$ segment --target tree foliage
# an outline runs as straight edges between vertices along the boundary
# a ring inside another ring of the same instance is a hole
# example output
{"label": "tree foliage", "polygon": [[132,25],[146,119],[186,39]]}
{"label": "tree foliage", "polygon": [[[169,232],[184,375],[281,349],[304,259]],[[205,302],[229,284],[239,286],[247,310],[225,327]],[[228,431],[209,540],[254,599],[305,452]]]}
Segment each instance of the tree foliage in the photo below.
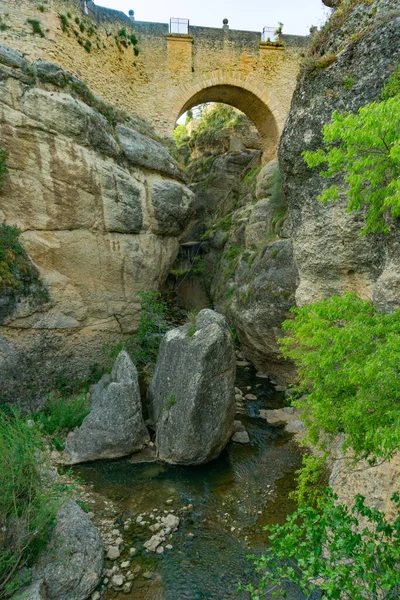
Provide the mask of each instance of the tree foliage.
{"label": "tree foliage", "polygon": [[365,105],[355,114],[334,112],[331,122],[323,127],[323,138],[328,148],[302,154],[309,167],[315,167],[325,163],[328,167],[320,173],[323,177],[330,178],[342,173],[344,179],[343,183],[330,185],[318,198],[321,202],[336,201],[345,193],[348,198],[347,212],[367,207],[366,225],[361,233],[388,231],[387,215],[393,218],[400,218],[400,95],[399,74],[395,73],[386,85],[382,94],[384,100]]}
{"label": "tree foliage", "polygon": [[328,490],[317,508],[305,504],[288,517],[285,524],[264,527],[269,533],[270,544],[262,557],[253,557],[257,571],[263,574],[258,588],[261,593],[256,593],[252,585],[246,588],[253,600],[276,596],[285,597],[285,583],[295,583],[300,587],[307,599],[321,597],[318,592],[322,593],[322,599],[359,600],[394,600],[400,596],[400,501],[397,493],[392,499],[396,506],[398,515],[393,525],[389,523],[381,511],[367,507],[362,496],[357,495],[351,510],[338,502],[335,494]]}
{"label": "tree foliage", "polygon": [[400,445],[400,311],[390,314],[380,314],[370,302],[358,298],[355,294],[348,293],[341,297],[335,296],[312,305],[291,309],[296,318],[284,322],[284,329],[289,334],[280,341],[284,356],[293,360],[297,366],[300,380],[299,393],[304,395],[293,404],[301,409],[309,432],[309,439],[314,444],[340,433],[345,434],[344,449],[351,448],[357,458],[389,458]]}

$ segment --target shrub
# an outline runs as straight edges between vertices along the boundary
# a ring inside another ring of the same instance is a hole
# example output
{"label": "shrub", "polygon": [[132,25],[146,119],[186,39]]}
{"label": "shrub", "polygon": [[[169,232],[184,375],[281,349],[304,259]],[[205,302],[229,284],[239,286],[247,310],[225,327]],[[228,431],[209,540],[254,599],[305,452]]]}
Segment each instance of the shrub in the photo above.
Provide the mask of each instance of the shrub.
{"label": "shrub", "polygon": [[92,44],[90,40],[86,40],[83,47],[84,47],[85,50],[89,53],[91,52]]}
{"label": "shrub", "polygon": [[[302,506],[294,513],[288,517],[285,524],[264,527],[270,533],[268,549],[261,558],[254,557],[257,571],[263,573],[259,588],[265,597],[281,594],[286,597],[282,584],[290,582],[297,584],[308,599],[315,592],[320,591],[324,599],[361,600],[395,600],[400,595],[400,503],[398,493],[392,499],[397,508],[398,515],[394,524],[389,524],[381,511],[366,507],[362,496],[357,495],[351,509],[337,502],[337,498],[331,491],[327,491],[318,507]],[[245,589],[250,592],[253,600],[260,598],[251,585]]]}
{"label": "shrub", "polygon": [[308,429],[309,440],[314,444],[322,444],[321,440],[331,438],[341,433],[345,434],[344,450],[351,448],[356,458],[390,458],[400,445],[400,311],[389,314],[379,314],[373,305],[350,292],[341,297],[336,296],[311,305],[292,309],[295,319],[284,322],[283,327],[288,335],[280,343],[283,355],[293,360],[297,366],[300,380],[299,393],[305,395],[292,403],[301,410]]}
{"label": "shrub", "polygon": [[37,34],[41,36],[40,37],[44,38],[46,36],[45,35],[41,27],[41,22],[38,20],[31,19],[27,19],[27,23],[28,23],[32,26],[33,34]]}
{"label": "shrub", "polygon": [[366,224],[361,233],[388,231],[388,225],[385,219],[387,215],[396,218],[400,217],[400,109],[399,76],[397,72],[389,81],[383,90],[384,100],[365,105],[355,114],[334,112],[332,121],[324,126],[322,135],[328,148],[302,154],[309,168],[327,164],[327,170],[320,172],[323,177],[330,178],[339,173],[344,176],[344,182],[341,186],[335,184],[324,190],[318,199],[322,202],[339,200],[341,192],[346,193],[348,198],[347,212],[358,210],[367,206]]}
{"label": "shrub", "polygon": [[67,16],[64,14],[60,14],[59,16],[61,23],[61,27],[62,31],[66,32],[68,30],[69,26],[69,22]]}
{"label": "shrub", "polygon": [[31,295],[34,300],[38,303],[42,303],[48,301],[48,291],[40,280],[38,271],[19,242],[20,231],[15,227],[2,224],[0,227],[0,293],[6,290],[15,295]]}
{"label": "shrub", "polygon": [[49,468],[42,439],[36,427],[31,427],[14,412],[7,416],[4,411],[0,411],[0,584],[0,597],[11,594],[18,586],[14,579],[18,569],[29,564],[46,544],[51,530],[59,503],[58,490],[50,483]]}

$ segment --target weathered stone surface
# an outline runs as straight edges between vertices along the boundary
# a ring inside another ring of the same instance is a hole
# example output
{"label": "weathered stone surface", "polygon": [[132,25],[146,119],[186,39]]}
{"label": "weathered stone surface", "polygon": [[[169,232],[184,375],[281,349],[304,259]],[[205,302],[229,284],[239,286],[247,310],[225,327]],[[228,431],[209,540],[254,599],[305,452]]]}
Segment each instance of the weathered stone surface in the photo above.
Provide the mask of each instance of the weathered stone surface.
{"label": "weathered stone surface", "polygon": [[21,588],[17,593],[12,596],[12,600],[45,600],[43,584],[43,580],[39,580],[34,582],[28,586]]}
{"label": "weathered stone surface", "polygon": [[[140,311],[139,290],[161,289],[177,254],[180,216],[167,231],[159,232],[151,197],[151,186],[175,186],[181,193],[183,205],[191,195],[190,190],[170,179],[177,167],[169,169],[165,180],[165,161],[170,161],[169,151],[158,142],[149,140],[153,158],[151,173],[131,156],[128,163],[123,156],[118,136],[108,120],[93,107],[72,96],[71,82],[82,87],[82,82],[57,66],[43,61],[36,61],[36,85],[27,74],[34,69],[18,52],[0,46],[0,62],[4,71],[0,88],[0,129],[1,145],[7,152],[7,171],[3,187],[0,191],[0,222],[18,226],[22,230],[21,240],[49,292],[50,301],[40,305],[31,302],[29,296],[16,300],[6,295],[0,299],[0,386],[3,396],[11,399],[38,398],[61,377],[85,378],[94,363],[109,364],[109,359],[102,350],[104,344],[114,344],[136,330]],[[138,121],[130,117],[123,129],[124,137],[146,144],[146,136],[128,132]],[[157,197],[157,213],[164,216],[162,200],[166,195]],[[18,72],[29,80],[15,78]],[[99,101],[90,96],[98,107]]]}
{"label": "weathered stone surface", "polygon": [[400,452],[396,453],[390,461],[385,461],[372,467],[367,461],[359,461],[354,466],[352,454],[344,455],[341,451],[341,439],[332,447],[333,453],[337,458],[333,463],[329,483],[338,496],[339,500],[349,506],[353,506],[355,494],[360,494],[365,497],[367,506],[383,511],[388,519],[393,522],[397,516],[396,508],[391,501],[393,494],[398,493],[400,486]]}
{"label": "weathered stone surface", "polygon": [[1,63],[7,66],[21,69],[25,69],[29,66],[29,62],[24,58],[23,54],[12,48],[6,46],[0,45],[0,63]]}
{"label": "weathered stone surface", "polygon": [[244,444],[248,444],[250,442],[250,438],[248,432],[246,431],[241,431],[239,432],[235,432],[232,436],[231,440],[236,443]]}
{"label": "weathered stone surface", "polygon": [[257,179],[256,192],[256,196],[257,200],[269,197],[271,193],[272,186],[276,178],[277,169],[279,168],[278,161],[276,160],[272,160],[265,165],[261,171]]}
{"label": "weathered stone surface", "polygon": [[[96,529],[82,510],[74,501],[68,499],[57,513],[56,524],[47,547],[41,554],[34,568],[33,577],[38,588],[43,590],[43,597],[47,600],[86,600],[100,582],[104,561],[102,542]],[[41,600],[42,596],[28,596],[29,600]]]}
{"label": "weathered stone surface", "polygon": [[118,125],[116,129],[123,152],[129,162],[134,165],[139,165],[148,169],[154,170],[181,179],[183,176],[175,160],[166,148],[161,144],[124,125]]}
{"label": "weathered stone surface", "polygon": [[149,435],[143,421],[140,392],[137,371],[126,351],[121,351],[115,362],[111,375],[104,375],[92,392],[90,413],[84,420],[80,427],[69,433],[66,443],[66,453],[69,458],[69,463],[73,464],[100,459],[115,458],[127,455],[143,448],[149,439]]}
{"label": "weathered stone surface", "polygon": [[160,459],[176,464],[201,464],[216,458],[225,446],[232,434],[235,409],[234,389],[235,363],[233,344],[229,328],[223,316],[206,308],[198,314],[194,325],[186,325],[168,332],[162,342],[154,375],[148,393],[153,421],[156,425],[156,442]]}
{"label": "weathered stone surface", "polygon": [[194,210],[195,197],[192,191],[185,187],[175,182],[164,180],[159,180],[152,185],[151,194],[152,204],[154,208],[154,214],[156,222],[153,232],[162,235],[177,235],[184,230]]}
{"label": "weathered stone surface", "polygon": [[[350,290],[367,299],[376,297],[380,310],[391,310],[400,304],[398,275],[400,264],[395,246],[399,227],[394,223],[393,236],[371,234],[361,237],[359,233],[365,222],[363,212],[345,213],[346,199],[336,203],[318,203],[317,198],[331,182],[319,175],[320,169],[308,169],[301,153],[323,147],[321,128],[330,120],[334,110],[355,112],[365,104],[379,99],[382,87],[400,59],[399,37],[400,33],[400,16],[395,15],[393,2],[386,0],[376,0],[371,3],[356,3],[343,24],[324,38],[317,50],[322,56],[337,53],[336,60],[326,68],[303,73],[295,92],[290,113],[281,140],[279,155],[291,219],[294,254],[300,281],[296,293],[296,302],[301,305]],[[350,75],[355,83],[349,88],[344,87],[343,80]]]}

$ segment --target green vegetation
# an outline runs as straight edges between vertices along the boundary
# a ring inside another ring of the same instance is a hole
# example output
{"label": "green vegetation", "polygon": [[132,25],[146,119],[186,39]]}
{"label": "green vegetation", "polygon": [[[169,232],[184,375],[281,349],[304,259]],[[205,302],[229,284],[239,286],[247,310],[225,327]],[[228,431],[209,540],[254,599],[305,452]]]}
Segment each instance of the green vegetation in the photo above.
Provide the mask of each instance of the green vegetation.
{"label": "green vegetation", "polygon": [[3,32],[10,28],[3,22],[1,15],[0,18],[0,32]]}
{"label": "green vegetation", "polygon": [[344,184],[335,184],[324,190],[318,199],[322,202],[337,201],[344,192],[348,198],[347,212],[358,210],[367,206],[366,224],[361,233],[389,231],[387,217],[400,218],[400,132],[399,121],[400,109],[399,74],[396,73],[384,89],[383,95],[387,99],[365,105],[355,114],[334,112],[332,122],[323,127],[324,142],[328,145],[326,149],[303,153],[304,158],[309,167],[315,167],[327,163],[327,170],[320,172],[323,177],[330,178],[340,173],[344,176]]}
{"label": "green vegetation", "polygon": [[196,329],[195,325],[190,325],[188,328],[187,332],[187,336],[189,337],[193,337],[197,330]]}
{"label": "green vegetation", "polygon": [[172,406],[176,404],[177,401],[175,395],[171,394],[166,401],[164,407],[165,410],[170,410]]}
{"label": "green vegetation", "polygon": [[348,77],[343,80],[343,87],[346,89],[350,89],[354,86],[355,82],[355,79],[352,77]]}
{"label": "green vegetation", "polygon": [[37,427],[31,427],[15,413],[6,415],[4,411],[0,411],[0,583],[0,598],[10,595],[26,582],[26,579],[17,576],[17,571],[25,565],[29,566],[38,553],[45,547],[51,530],[59,503],[59,491],[51,479],[44,444]]}
{"label": "green vegetation", "polygon": [[89,53],[91,52],[92,44],[90,40],[86,40],[83,46],[85,50]]}
{"label": "green vegetation", "polygon": [[19,238],[20,232],[18,228],[2,224],[0,227],[0,293],[6,291],[15,295],[29,295],[38,303],[42,303],[48,301],[48,291],[40,280],[38,270],[30,260],[26,252],[20,243]]}
{"label": "green vegetation", "polygon": [[354,294],[348,293],[341,297],[333,297],[308,306],[292,309],[296,319],[284,322],[284,330],[289,334],[280,341],[284,356],[293,360],[297,367],[300,379],[299,394],[308,394],[292,403],[303,411],[303,417],[309,430],[308,436],[312,443],[325,445],[327,437],[331,438],[341,433],[345,434],[344,450],[351,448],[356,458],[390,458],[400,444],[400,379],[397,371],[400,360],[400,311],[389,314],[379,314],[371,303],[360,299]]}
{"label": "green vegetation", "polygon": [[174,130],[173,135],[173,137],[178,148],[179,148],[188,143],[189,139],[185,125],[177,125]]}
{"label": "green vegetation", "polygon": [[218,147],[222,147],[222,151],[227,151],[226,144],[233,131],[245,132],[252,124],[246,115],[225,104],[216,104],[210,109],[203,111],[202,117],[197,128],[193,131],[188,143],[190,150],[198,149],[202,150],[209,146]]}
{"label": "green vegetation", "polygon": [[40,412],[30,414],[31,419],[40,424],[40,428],[42,432],[50,436],[55,434],[66,433],[76,427],[80,426],[83,420],[89,413],[89,407],[85,395],[67,398],[62,396],[51,398]]}
{"label": "green vegetation", "polygon": [[125,349],[131,356],[140,374],[147,379],[152,375],[156,363],[159,346],[162,338],[168,328],[166,321],[167,304],[161,300],[160,292],[154,291],[142,291],[138,293],[141,300],[141,312],[139,322],[139,328],[134,337],[111,348],[110,354],[112,358],[116,357],[121,350]]}
{"label": "green vegetation", "polygon": [[37,34],[44,39],[45,35],[41,27],[41,23],[39,20],[31,19],[27,19],[27,23],[28,23],[32,26],[33,34]]}
{"label": "green vegetation", "polygon": [[69,26],[69,22],[67,16],[64,14],[59,14],[59,19],[60,17],[62,31],[66,32],[68,30]]}
{"label": "green vegetation", "polygon": [[251,585],[246,588],[253,600],[281,594],[286,597],[282,584],[292,582],[299,586],[308,599],[314,591],[321,590],[324,599],[361,600],[395,600],[400,594],[400,502],[398,493],[392,499],[397,509],[397,518],[393,525],[389,523],[382,512],[367,507],[362,496],[358,495],[351,510],[337,502],[337,497],[329,490],[316,508],[307,505],[299,507],[297,511],[288,517],[284,525],[267,526],[270,544],[262,557],[254,557],[257,572],[263,572],[258,588],[262,593],[256,593]]}

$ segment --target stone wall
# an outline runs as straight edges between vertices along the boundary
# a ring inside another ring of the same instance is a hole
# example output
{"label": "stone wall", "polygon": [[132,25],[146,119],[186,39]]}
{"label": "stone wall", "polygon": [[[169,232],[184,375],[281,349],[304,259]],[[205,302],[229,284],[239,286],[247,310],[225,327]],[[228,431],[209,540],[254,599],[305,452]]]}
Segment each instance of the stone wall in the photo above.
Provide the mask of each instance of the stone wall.
{"label": "stone wall", "polygon": [[1,147],[7,151],[7,171],[3,187],[0,191],[0,223],[19,226],[23,244],[49,290],[50,301],[40,306],[31,303],[29,296],[20,300],[0,325],[0,396],[17,397],[26,394],[28,384],[38,396],[52,382],[61,377],[83,378],[94,363],[104,363],[103,344],[115,343],[136,330],[140,307],[139,290],[159,289],[163,285],[178,251],[178,237],[191,215],[193,195],[183,183],[183,176],[168,150],[157,141],[137,131],[138,120],[126,119],[96,99],[79,80],[52,64],[41,61],[33,64],[11,49],[0,47],[0,129]]}
{"label": "stone wall", "polygon": [[[109,102],[136,114],[154,125],[161,135],[171,135],[177,118],[183,111],[200,102],[211,101],[228,102],[247,113],[259,129],[269,159],[273,155],[289,109],[298,71],[299,59],[307,38],[284,35],[285,49],[260,43],[260,33],[198,27],[190,27],[190,36],[168,36],[168,24],[148,23],[132,21],[122,13],[89,5],[95,17],[83,15],[78,0],[49,0],[39,3],[28,0],[0,0],[0,14],[8,28],[0,34],[0,41],[25,53],[31,61],[41,58],[50,60],[70,70],[85,80],[93,91]],[[140,53],[135,57],[133,45],[124,46],[124,40],[118,39],[118,32],[124,26],[128,33],[135,32]],[[27,19],[40,20],[44,36],[35,35]],[[66,16],[68,24],[63,32],[60,14]],[[92,43],[90,53],[84,49],[84,43],[88,40]],[[76,18],[84,23],[85,31],[81,32]],[[44,13],[39,10],[39,5],[44,7]]]}

